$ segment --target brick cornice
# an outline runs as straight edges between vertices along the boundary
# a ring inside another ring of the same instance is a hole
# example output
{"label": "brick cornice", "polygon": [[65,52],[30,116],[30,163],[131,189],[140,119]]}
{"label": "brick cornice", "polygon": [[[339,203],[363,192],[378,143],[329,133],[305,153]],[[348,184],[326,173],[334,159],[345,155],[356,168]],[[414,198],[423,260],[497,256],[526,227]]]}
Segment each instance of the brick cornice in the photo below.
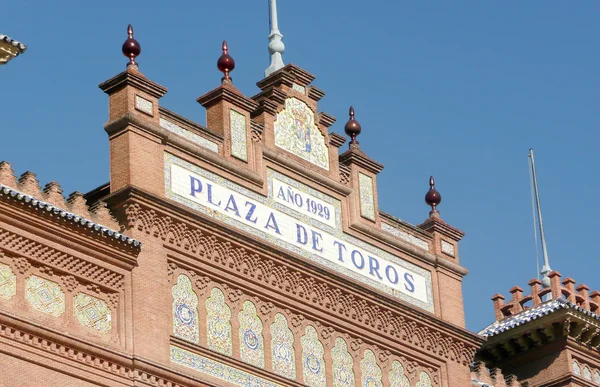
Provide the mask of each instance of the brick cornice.
{"label": "brick cornice", "polygon": [[349,166],[352,164],[355,164],[362,168],[375,174],[377,174],[383,170],[384,166],[381,164],[370,158],[363,152],[359,149],[353,149],[351,148],[339,156],[340,163]]}
{"label": "brick cornice", "polygon": [[[407,345],[436,357],[443,358],[465,365],[472,361],[475,351],[484,342],[481,338],[465,330],[441,320],[429,313],[404,304],[401,300],[392,299],[375,290],[338,275],[330,269],[307,262],[294,254],[278,252],[276,248],[250,237],[242,231],[234,231],[205,215],[187,210],[178,204],[160,200],[138,190],[127,190],[109,197],[107,201],[120,208],[129,228],[160,239],[167,245],[185,254],[196,257],[194,262],[207,262],[229,271],[238,279],[235,286],[239,286],[239,279],[243,278],[254,283],[250,288],[268,287],[290,300],[305,304],[306,309],[319,309],[322,317],[330,320],[329,324],[336,325],[338,320],[347,321],[345,329],[349,326],[374,332],[368,337],[378,337],[385,342],[389,340],[393,347]],[[252,250],[240,246],[247,245],[248,240],[252,241]]]}
{"label": "brick cornice", "polygon": [[127,86],[131,86],[147,93],[156,98],[160,98],[165,95],[168,89],[148,79],[136,70],[127,70],[100,84],[99,88],[106,93],[110,95],[122,89]]}
{"label": "brick cornice", "polygon": [[443,235],[451,239],[456,241],[460,241],[464,236],[466,234],[462,231],[448,224],[441,219],[435,217],[431,217],[417,227],[425,231],[430,232],[438,232]]}
{"label": "brick cornice", "polygon": [[222,100],[226,101],[248,112],[252,112],[258,108],[258,103],[250,98],[245,96],[236,88],[232,85],[228,84],[224,84],[198,98],[197,97],[197,102],[201,104],[203,107],[207,108]]}

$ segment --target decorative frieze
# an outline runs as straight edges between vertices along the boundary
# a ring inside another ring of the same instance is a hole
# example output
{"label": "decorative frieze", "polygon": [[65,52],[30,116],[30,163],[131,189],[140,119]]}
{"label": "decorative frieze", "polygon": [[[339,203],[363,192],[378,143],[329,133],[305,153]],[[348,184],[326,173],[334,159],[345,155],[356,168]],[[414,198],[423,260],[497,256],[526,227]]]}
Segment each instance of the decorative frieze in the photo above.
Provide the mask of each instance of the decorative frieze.
{"label": "decorative frieze", "polygon": [[454,245],[444,240],[441,240],[441,251],[444,253],[453,257],[455,256],[455,250]]}
{"label": "decorative frieze", "polygon": [[86,327],[97,331],[101,333],[107,333],[111,328],[112,316],[110,308],[105,301],[81,292],[74,297],[74,314],[80,324]]}
{"label": "decorative frieze", "polygon": [[243,114],[239,113],[232,109],[230,111],[230,126],[231,148],[231,155],[241,160],[246,161],[248,160],[247,153],[247,131],[246,118]]}
{"label": "decorative frieze", "polygon": [[146,99],[136,94],[135,99],[135,106],[136,110],[140,111],[151,116],[153,116],[154,115],[153,110],[153,102]]}
{"label": "decorative frieze", "polygon": [[65,310],[65,294],[61,289],[60,285],[55,282],[33,275],[32,275],[26,279],[26,299],[33,309],[37,310],[55,317],[61,316]]}
{"label": "decorative frieze", "polygon": [[10,266],[4,264],[0,264],[0,298],[7,300],[11,299],[16,293],[16,277]]}
{"label": "decorative frieze", "polygon": [[394,235],[403,240],[413,245],[423,249],[429,251],[429,243],[419,238],[405,232],[401,230],[386,223],[382,222],[381,224],[382,230]]}
{"label": "decorative frieze", "polygon": [[170,358],[173,363],[183,366],[208,375],[236,386],[246,387],[249,386],[272,387],[284,387],[281,385],[248,373],[227,365],[181,348],[172,345],[170,348]]}
{"label": "decorative frieze", "polygon": [[218,144],[190,131],[185,129],[180,126],[173,123],[161,117],[160,122],[160,126],[165,129],[194,143],[202,147],[212,151],[218,154]]}
{"label": "decorative frieze", "polygon": [[374,192],[374,188],[373,181],[372,177],[366,175],[362,173],[359,173],[359,186],[360,206],[360,210],[361,216],[370,220],[375,220],[375,211]]}

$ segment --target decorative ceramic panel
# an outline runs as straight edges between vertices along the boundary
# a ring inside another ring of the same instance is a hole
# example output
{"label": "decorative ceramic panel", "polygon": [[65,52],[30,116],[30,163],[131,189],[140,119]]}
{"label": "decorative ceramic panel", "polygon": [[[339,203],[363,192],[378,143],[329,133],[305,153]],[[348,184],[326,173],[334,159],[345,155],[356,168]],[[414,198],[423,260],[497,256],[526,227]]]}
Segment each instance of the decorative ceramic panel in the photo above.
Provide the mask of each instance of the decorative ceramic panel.
{"label": "decorative ceramic panel", "polygon": [[261,368],[265,368],[265,363],[264,342],[262,333],[263,327],[262,321],[257,314],[256,306],[251,301],[244,301],[243,308],[238,315],[239,324],[240,352],[241,360],[245,362]]}
{"label": "decorative ceramic panel", "polygon": [[304,94],[306,93],[306,88],[303,86],[299,85],[293,82],[292,89],[301,93]]}
{"label": "decorative ceramic panel", "polygon": [[200,146],[210,150],[218,154],[218,144],[181,127],[165,119],[161,118],[160,121],[160,126],[165,129],[194,143]]}
{"label": "decorative ceramic panel", "polygon": [[405,374],[403,365],[398,361],[392,361],[392,368],[389,372],[389,377],[390,387],[410,387],[410,383],[408,378]]}
{"label": "decorative ceramic panel", "polygon": [[110,308],[105,301],[81,292],[74,298],[74,314],[81,325],[95,330],[101,333],[107,333],[111,328],[111,323],[112,317]]}
{"label": "decorative ceramic panel", "polygon": [[26,299],[34,309],[51,315],[57,317],[63,314],[65,310],[65,296],[59,285],[55,282],[51,281],[33,275],[26,279]]}
{"label": "decorative ceramic panel", "polygon": [[295,98],[288,98],[285,103],[285,107],[282,111],[278,113],[274,126],[275,134],[275,145],[320,167],[329,170],[329,151],[324,136],[317,127],[315,123],[315,114],[305,102]]}
{"label": "decorative ceramic panel", "polygon": [[594,373],[594,381],[596,384],[600,384],[600,372],[596,370]]}
{"label": "decorative ceramic panel", "polygon": [[374,221],[375,219],[375,209],[374,200],[373,179],[369,176],[359,172],[359,184],[360,204],[361,216]]}
{"label": "decorative ceramic panel", "polygon": [[441,251],[444,253],[454,257],[455,255],[455,250],[454,245],[446,241],[442,240],[441,243]]}
{"label": "decorative ceramic panel", "polygon": [[339,337],[336,338],[335,345],[331,351],[333,366],[333,387],[355,387],[355,378],[353,366],[353,359],[348,350],[346,341]]}
{"label": "decorative ceramic panel", "polygon": [[587,366],[585,366],[583,370],[583,377],[588,380],[592,380],[592,376],[590,368]]}
{"label": "decorative ceramic panel", "polygon": [[247,387],[282,387],[281,385],[237,369],[227,365],[180,348],[175,346],[170,346],[170,358],[172,362],[208,375],[236,386]]}
{"label": "decorative ceramic panel", "polygon": [[16,293],[16,277],[12,270],[8,265],[0,264],[0,298],[7,299],[11,299]]}
{"label": "decorative ceramic panel", "polygon": [[235,157],[244,161],[247,161],[247,140],[246,117],[243,115],[233,110],[230,110],[230,125],[231,147],[231,154]]}
{"label": "decorative ceramic panel", "polygon": [[150,101],[137,95],[135,97],[135,106],[136,110],[138,110],[147,114],[151,116],[153,116],[153,103]]}
{"label": "decorative ceramic panel", "polygon": [[314,327],[310,326],[306,326],[305,335],[301,337],[302,356],[304,383],[308,386],[322,387],[326,386],[325,375],[324,348],[318,337],[318,334]]}
{"label": "decorative ceramic panel", "polygon": [[177,277],[177,282],[172,288],[173,304],[172,302],[173,325],[173,335],[184,340],[197,344],[199,343],[199,331],[198,306],[198,298],[193,289],[191,280],[185,275],[182,274]]}
{"label": "decorative ceramic panel", "polygon": [[381,224],[382,230],[392,234],[407,242],[412,244],[425,250],[429,251],[429,244],[428,242],[416,237],[401,230],[386,223],[382,222]]}
{"label": "decorative ceramic panel", "polygon": [[[195,210],[232,227],[251,234],[257,239],[302,256],[306,260],[316,262],[344,275],[374,287],[383,292],[429,311],[434,311],[431,272],[404,260],[351,235],[302,214],[275,201],[272,196],[266,197],[170,154],[165,152],[165,194],[167,198]],[[328,201],[326,196],[313,189],[310,194],[328,204],[333,204],[336,209],[336,220],[338,210],[337,203]],[[292,179],[287,179],[278,175],[272,175],[280,181],[293,186]]]}
{"label": "decorative ceramic panel", "polygon": [[581,370],[578,362],[577,361],[573,361],[572,366],[574,375],[581,375]]}
{"label": "decorative ceramic panel", "polygon": [[366,387],[382,387],[382,370],[378,365],[374,353],[370,350],[365,350],[363,359],[360,361],[361,375],[361,386]]}
{"label": "decorative ceramic panel", "polygon": [[215,287],[211,291],[211,296],[206,300],[207,323],[207,342],[209,349],[213,350],[220,353],[231,356],[232,354],[232,333],[230,320],[231,318],[231,310],[226,303],[224,294],[220,289]]}
{"label": "decorative ceramic panel", "polygon": [[273,366],[274,373],[290,379],[295,379],[296,376],[294,345],[294,337],[292,331],[289,329],[287,320],[283,314],[277,312],[275,319],[270,328],[272,341],[271,346]]}
{"label": "decorative ceramic panel", "polygon": [[425,372],[421,372],[420,375],[418,383],[417,382],[416,387],[432,387],[432,384],[430,376]]}

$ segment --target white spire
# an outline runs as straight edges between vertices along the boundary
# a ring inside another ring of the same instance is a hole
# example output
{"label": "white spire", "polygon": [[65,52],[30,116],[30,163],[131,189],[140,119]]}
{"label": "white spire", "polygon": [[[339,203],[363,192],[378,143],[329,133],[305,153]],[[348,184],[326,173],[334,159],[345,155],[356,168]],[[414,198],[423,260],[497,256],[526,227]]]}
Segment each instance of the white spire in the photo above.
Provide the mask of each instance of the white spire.
{"label": "white spire", "polygon": [[283,36],[278,29],[278,21],[276,0],[269,0],[270,8],[270,19],[271,29],[269,37],[269,43],[268,48],[271,55],[271,65],[266,69],[265,74],[266,77],[285,66],[284,65],[282,55],[285,49],[284,43],[282,41]]}

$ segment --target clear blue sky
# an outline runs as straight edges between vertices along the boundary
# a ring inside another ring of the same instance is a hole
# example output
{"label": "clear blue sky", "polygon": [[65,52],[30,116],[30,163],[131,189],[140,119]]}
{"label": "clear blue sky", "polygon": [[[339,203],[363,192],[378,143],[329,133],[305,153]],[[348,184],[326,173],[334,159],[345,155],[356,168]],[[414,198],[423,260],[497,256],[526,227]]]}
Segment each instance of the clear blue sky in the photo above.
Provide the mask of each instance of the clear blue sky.
{"label": "clear blue sky", "polygon": [[[598,162],[600,79],[600,3],[595,1],[506,3],[487,1],[426,2],[333,0],[279,1],[280,25],[287,51],[283,58],[317,75],[315,84],[327,93],[319,107],[339,119],[332,130],[342,134],[349,104],[353,104],[363,129],[359,142],[368,155],[387,166],[378,179],[381,209],[416,225],[429,215],[423,200],[431,173],[442,196],[441,217],[467,234],[460,246],[461,263],[470,271],[463,284],[468,327],[477,331],[493,321],[492,294],[505,293],[514,285],[525,287],[536,273],[527,160],[528,147],[535,147],[544,218],[552,268],[598,290],[596,229],[599,210],[594,198],[600,187],[597,175]],[[15,14],[3,19],[1,32],[29,45],[27,52],[2,68],[0,160],[11,161],[18,174],[31,169],[43,184],[56,179],[66,192],[89,190],[109,180],[108,145],[103,126],[107,119],[107,98],[96,86],[124,69],[126,59],[120,52],[127,24],[132,23],[141,46],[140,69],[148,77],[170,89],[161,104],[199,123],[205,123],[204,109],[194,99],[220,84],[215,64],[224,38],[238,66],[232,74],[236,86],[249,97],[258,91],[255,85],[268,65],[267,41],[268,29],[267,0],[197,1],[43,1],[19,0],[3,11]]]}

